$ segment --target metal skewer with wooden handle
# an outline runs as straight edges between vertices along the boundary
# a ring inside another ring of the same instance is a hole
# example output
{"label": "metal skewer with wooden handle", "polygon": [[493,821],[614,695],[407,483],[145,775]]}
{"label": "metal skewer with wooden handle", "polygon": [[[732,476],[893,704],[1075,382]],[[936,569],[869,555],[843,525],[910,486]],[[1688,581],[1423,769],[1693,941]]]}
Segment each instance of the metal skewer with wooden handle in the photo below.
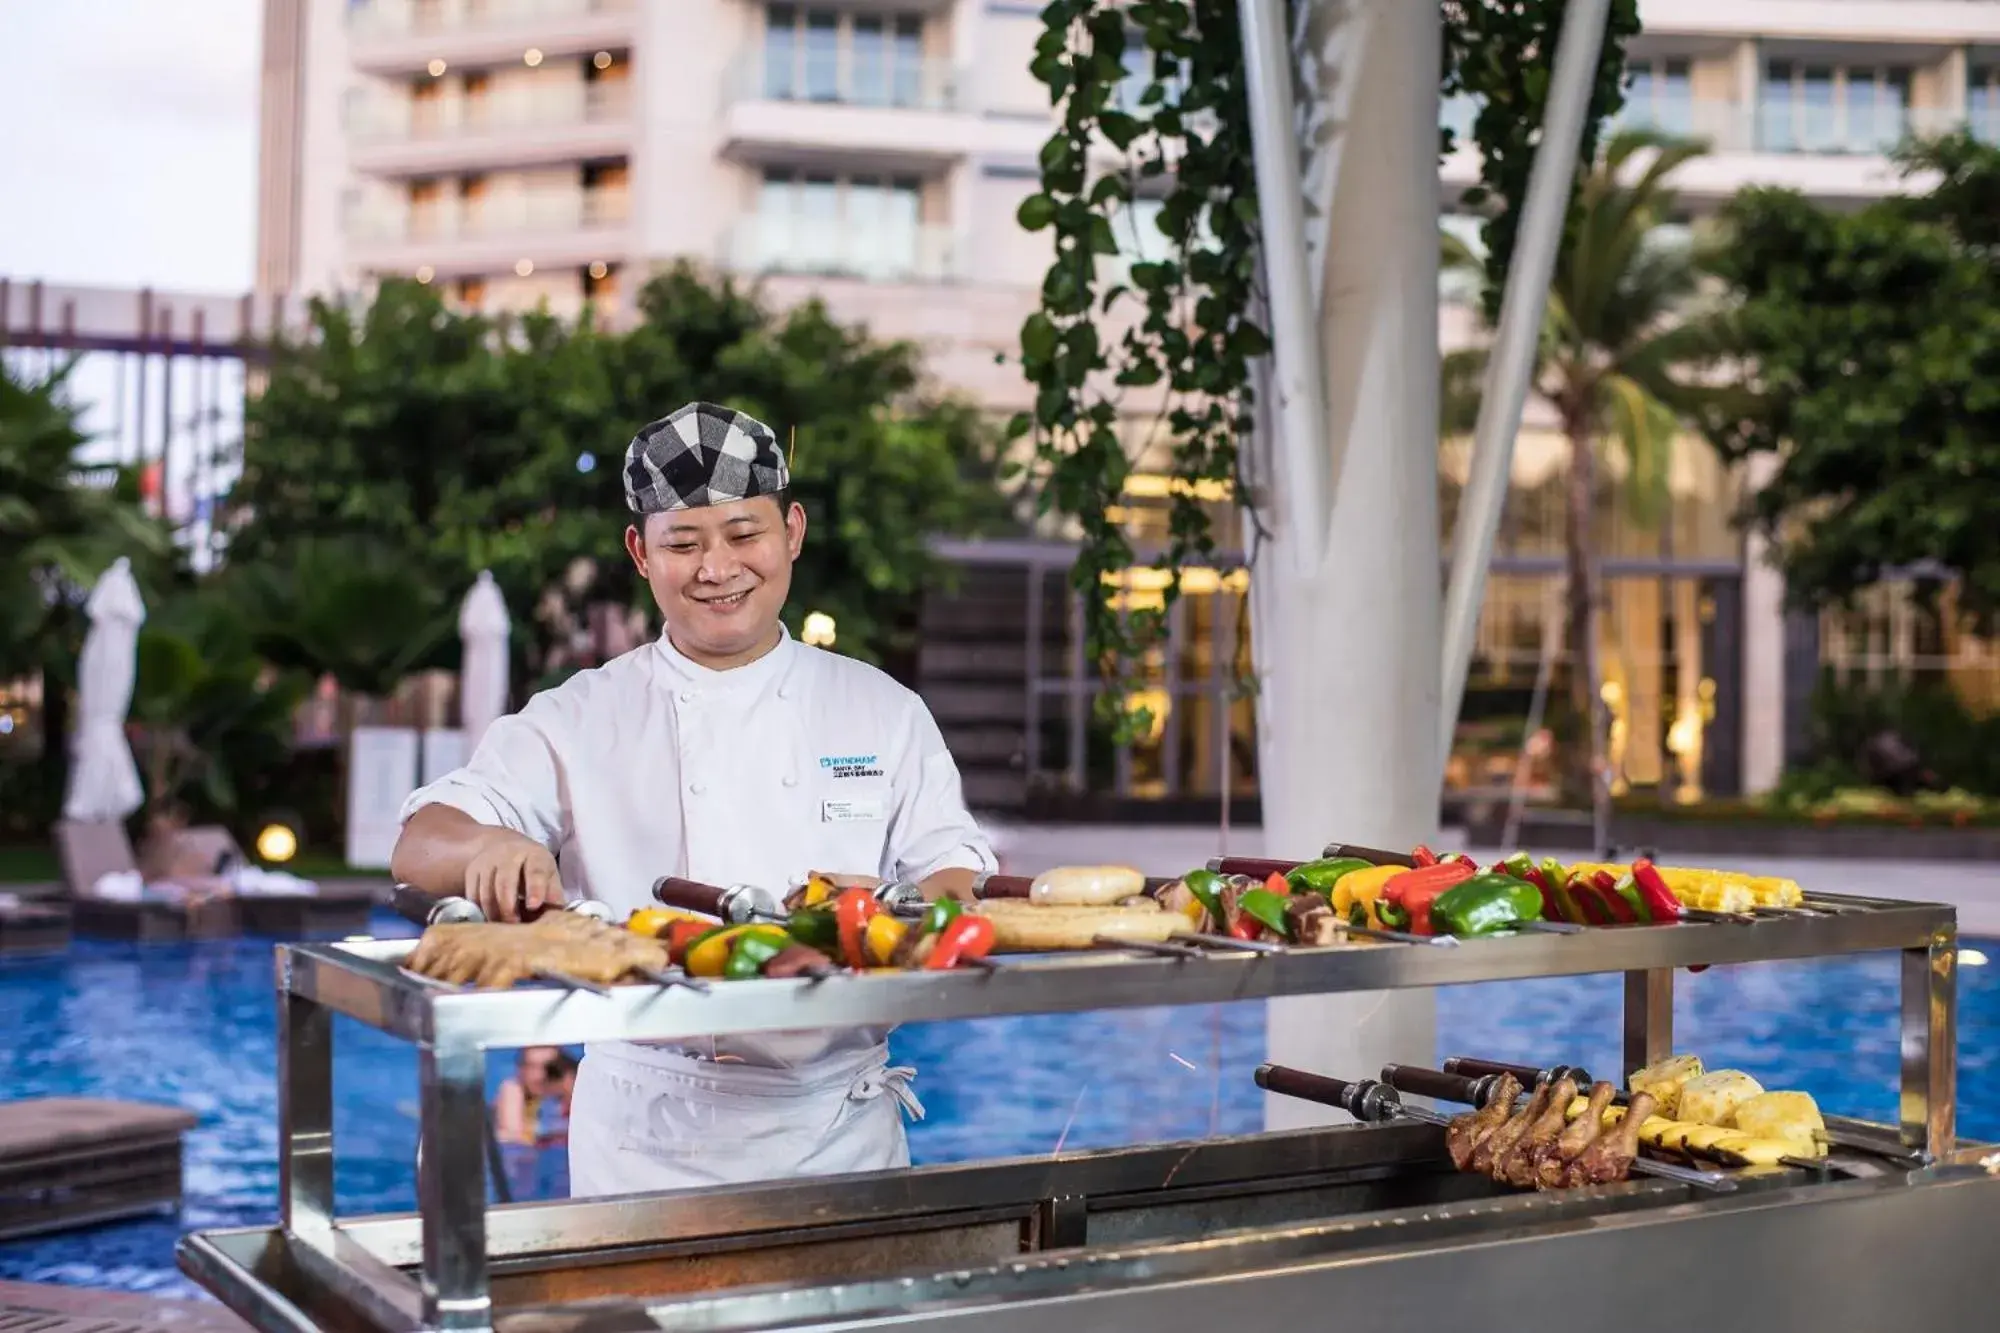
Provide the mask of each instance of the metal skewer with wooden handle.
{"label": "metal skewer with wooden handle", "polygon": [[[1375,1124],[1400,1117],[1443,1128],[1454,1118],[1439,1111],[1405,1105],[1401,1100],[1401,1091],[1455,1102],[1473,1094],[1477,1081],[1436,1072],[1388,1065],[1381,1080],[1346,1081],[1265,1063],[1255,1071],[1255,1082],[1266,1090],[1346,1110],[1357,1119]],[[1630,1170],[1715,1191],[1733,1190],[1736,1183],[1720,1173],[1701,1171],[1636,1156]],[[1483,1085],[1488,1094],[1497,1083]]]}

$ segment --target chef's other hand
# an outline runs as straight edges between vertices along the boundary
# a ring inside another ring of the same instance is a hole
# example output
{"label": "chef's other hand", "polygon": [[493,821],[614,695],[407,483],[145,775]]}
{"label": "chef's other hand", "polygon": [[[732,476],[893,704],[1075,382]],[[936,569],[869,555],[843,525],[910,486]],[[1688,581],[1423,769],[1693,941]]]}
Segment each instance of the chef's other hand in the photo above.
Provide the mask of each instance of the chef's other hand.
{"label": "chef's other hand", "polygon": [[546,906],[555,906],[565,902],[556,861],[546,848],[534,840],[510,830],[497,830],[467,864],[465,875],[465,896],[476,904],[491,922],[519,922],[523,907],[531,914]]}
{"label": "chef's other hand", "polygon": [[834,873],[815,870],[812,875],[827,881],[838,889],[864,888],[872,890],[884,883],[881,879],[872,876]]}

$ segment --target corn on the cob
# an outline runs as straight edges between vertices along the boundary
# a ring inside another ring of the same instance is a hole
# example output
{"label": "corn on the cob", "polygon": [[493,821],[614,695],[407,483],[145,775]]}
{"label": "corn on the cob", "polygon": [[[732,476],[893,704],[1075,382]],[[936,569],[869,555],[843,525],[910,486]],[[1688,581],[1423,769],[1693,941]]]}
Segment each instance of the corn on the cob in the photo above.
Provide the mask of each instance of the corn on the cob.
{"label": "corn on the cob", "polygon": [[[1745,912],[1756,906],[1794,906],[1803,901],[1803,891],[1794,880],[1775,877],[1763,877],[1710,869],[1658,866],[1656,870],[1683,906],[1702,910],[1724,912]],[[1602,868],[1617,877],[1630,871],[1629,865],[1605,863],[1580,863],[1571,867],[1572,873],[1593,873]]]}

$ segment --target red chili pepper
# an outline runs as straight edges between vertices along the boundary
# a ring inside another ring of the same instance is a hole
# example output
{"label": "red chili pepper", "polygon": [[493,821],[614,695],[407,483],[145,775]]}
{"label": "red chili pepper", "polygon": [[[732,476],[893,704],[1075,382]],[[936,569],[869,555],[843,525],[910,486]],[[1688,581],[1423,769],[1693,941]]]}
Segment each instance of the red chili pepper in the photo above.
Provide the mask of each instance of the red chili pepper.
{"label": "red chili pepper", "polygon": [[1382,900],[1402,910],[1408,917],[1407,929],[1412,933],[1427,935],[1435,933],[1430,920],[1430,907],[1438,896],[1477,873],[1474,865],[1454,861],[1411,869],[1391,878],[1383,888]]}
{"label": "red chili pepper", "polygon": [[1544,873],[1539,868],[1531,867],[1523,871],[1520,877],[1537,888],[1541,895],[1544,919],[1551,921],[1562,921],[1567,919],[1564,914],[1564,906],[1559,895]]}
{"label": "red chili pepper", "polygon": [[1651,919],[1655,921],[1675,921],[1681,917],[1681,906],[1678,899],[1659,873],[1651,859],[1641,858],[1632,863],[1632,877]]}
{"label": "red chili pepper", "polygon": [[964,962],[984,957],[989,953],[995,941],[995,927],[988,917],[967,914],[956,917],[942,930],[922,970],[947,970]]}
{"label": "red chili pepper", "polygon": [[1413,851],[1412,858],[1417,868],[1425,868],[1436,866],[1439,862],[1437,855],[1428,847],[1420,844]]}
{"label": "red chili pepper", "polygon": [[1637,911],[1617,891],[1617,879],[1609,871],[1601,870],[1592,875],[1591,886],[1595,897],[1607,908],[1615,924],[1636,924],[1640,920]]}
{"label": "red chili pepper", "polygon": [[867,921],[880,911],[880,906],[870,891],[860,888],[845,890],[835,900],[834,909],[843,961],[849,966],[858,970],[869,966],[864,945]]}

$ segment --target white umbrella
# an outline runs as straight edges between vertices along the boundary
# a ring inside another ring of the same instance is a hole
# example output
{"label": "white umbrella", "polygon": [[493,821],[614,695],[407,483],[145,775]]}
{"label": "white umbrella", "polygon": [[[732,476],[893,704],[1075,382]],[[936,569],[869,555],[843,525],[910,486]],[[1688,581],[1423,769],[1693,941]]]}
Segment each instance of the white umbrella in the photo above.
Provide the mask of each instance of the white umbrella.
{"label": "white umbrella", "polygon": [[510,622],[504,600],[490,572],[483,570],[461,606],[460,627],[463,649],[460,679],[460,712],[467,750],[471,750],[491,723],[507,711],[509,672],[508,638]]}
{"label": "white umbrella", "polygon": [[139,808],[145,798],[125,727],[135,684],[137,635],[146,614],[127,559],[121,556],[100,578],[85,603],[90,624],[79,664],[79,721],[73,747],[70,783],[63,808],[66,819],[90,822],[120,820]]}

